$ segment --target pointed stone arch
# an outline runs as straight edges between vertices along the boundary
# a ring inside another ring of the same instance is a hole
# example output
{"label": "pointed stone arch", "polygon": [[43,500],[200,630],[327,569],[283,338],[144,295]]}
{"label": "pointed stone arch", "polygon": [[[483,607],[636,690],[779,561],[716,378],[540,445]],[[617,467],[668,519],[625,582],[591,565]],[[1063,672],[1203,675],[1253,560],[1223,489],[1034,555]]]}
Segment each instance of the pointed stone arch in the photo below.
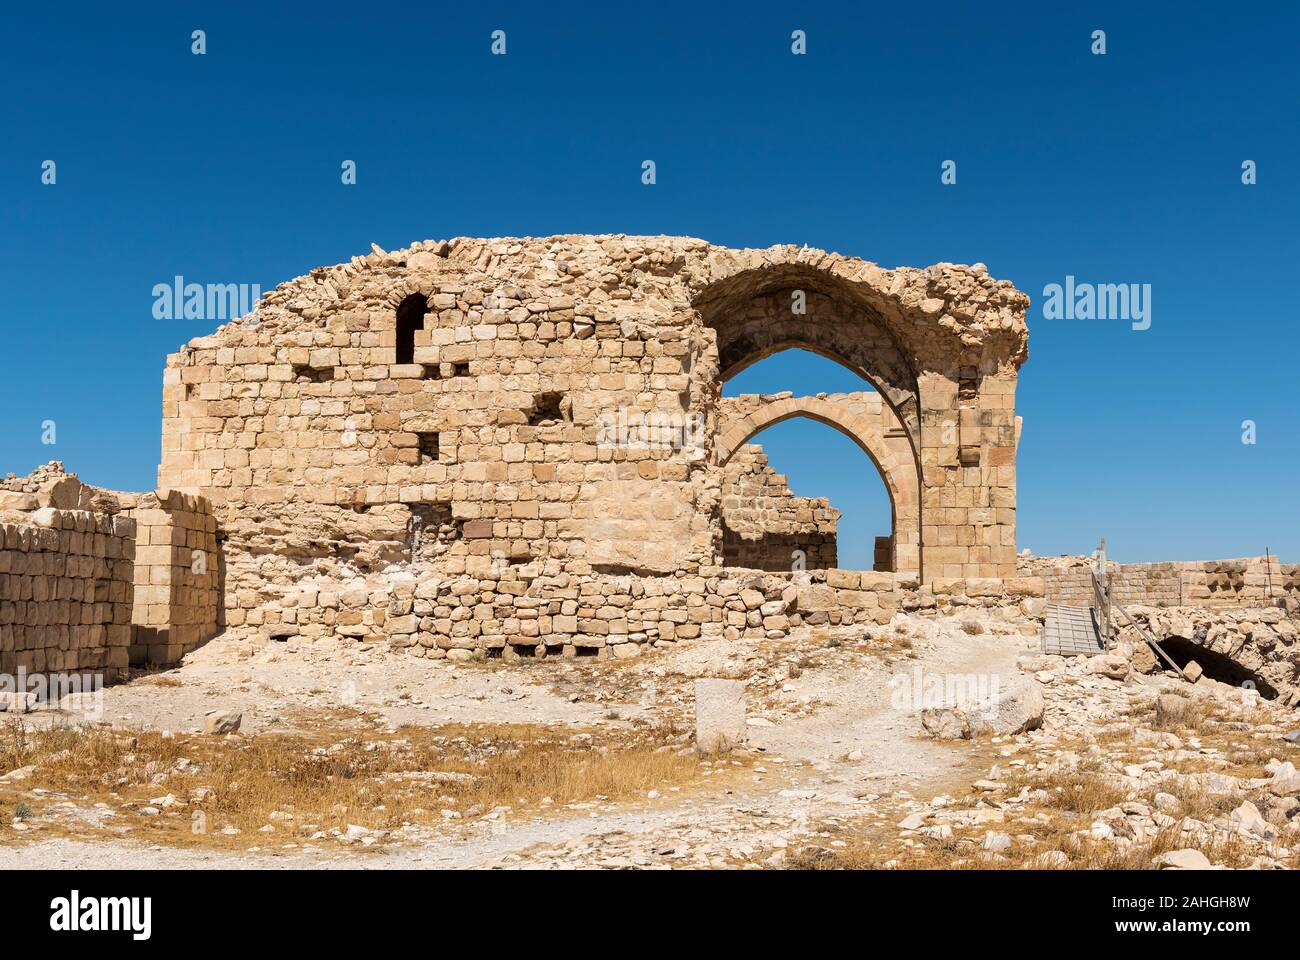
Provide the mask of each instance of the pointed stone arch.
{"label": "pointed stone arch", "polygon": [[693,303],[704,326],[715,332],[719,382],[725,382],[759,361],[787,349],[804,349],[836,361],[870,382],[885,399],[908,434],[914,452],[920,449],[921,408],[917,375],[909,351],[882,315],[867,303],[851,282],[804,264],[782,264],[766,268],[746,270],[710,285]]}
{"label": "pointed stone arch", "polygon": [[791,418],[804,417],[834,428],[853,440],[872,461],[883,479],[892,509],[893,568],[898,572],[920,575],[920,482],[916,464],[902,426],[878,393],[859,393],[796,397],[785,395],[747,395],[722,399],[720,409],[720,428],[714,450],[717,466],[723,467],[740,447],[761,431]]}

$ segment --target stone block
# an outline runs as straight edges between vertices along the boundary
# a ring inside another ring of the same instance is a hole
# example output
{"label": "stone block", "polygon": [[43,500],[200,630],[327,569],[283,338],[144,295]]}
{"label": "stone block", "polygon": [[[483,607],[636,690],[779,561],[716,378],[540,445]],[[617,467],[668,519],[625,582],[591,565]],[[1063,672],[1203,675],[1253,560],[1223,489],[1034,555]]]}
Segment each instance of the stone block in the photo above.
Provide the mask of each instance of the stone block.
{"label": "stone block", "polygon": [[696,748],[701,754],[709,755],[728,751],[744,742],[747,730],[745,701],[746,697],[745,684],[739,680],[717,679],[698,679],[694,684],[696,731]]}

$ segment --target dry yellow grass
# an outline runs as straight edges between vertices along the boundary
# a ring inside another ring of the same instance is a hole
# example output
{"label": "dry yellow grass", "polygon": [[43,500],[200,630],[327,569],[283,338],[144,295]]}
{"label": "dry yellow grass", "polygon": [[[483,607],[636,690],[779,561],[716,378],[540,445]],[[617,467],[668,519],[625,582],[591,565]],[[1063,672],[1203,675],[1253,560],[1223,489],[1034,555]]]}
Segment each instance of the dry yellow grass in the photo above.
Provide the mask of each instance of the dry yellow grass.
{"label": "dry yellow grass", "polygon": [[1120,788],[1098,771],[1085,769],[1067,773],[1048,773],[1029,777],[1025,784],[1034,789],[1044,789],[1048,795],[1042,806],[1084,817],[1115,806],[1129,799],[1127,791]]}
{"label": "dry yellow grass", "polygon": [[[499,806],[532,812],[582,801],[615,801],[644,797],[649,790],[690,783],[702,775],[701,765],[671,728],[621,732],[556,730],[532,725],[404,727],[392,732],[356,729],[333,719],[304,722],[305,732],[229,738],[116,731],[94,727],[68,727],[36,732],[11,723],[0,734],[0,772],[35,765],[29,779],[0,786],[0,838],[11,840],[41,835],[10,830],[11,813],[20,801],[33,808],[28,822],[46,821],[51,829],[102,836],[106,830],[61,815],[53,804],[71,799],[81,809],[105,802],[121,815],[108,821],[108,828],[129,826],[135,840],[181,845],[231,846],[304,840],[354,824],[374,830],[394,830],[406,824],[429,825],[444,822],[443,810],[455,812],[461,820],[487,815]],[[149,803],[171,794],[176,805]],[[34,796],[33,787],[52,792]]]}

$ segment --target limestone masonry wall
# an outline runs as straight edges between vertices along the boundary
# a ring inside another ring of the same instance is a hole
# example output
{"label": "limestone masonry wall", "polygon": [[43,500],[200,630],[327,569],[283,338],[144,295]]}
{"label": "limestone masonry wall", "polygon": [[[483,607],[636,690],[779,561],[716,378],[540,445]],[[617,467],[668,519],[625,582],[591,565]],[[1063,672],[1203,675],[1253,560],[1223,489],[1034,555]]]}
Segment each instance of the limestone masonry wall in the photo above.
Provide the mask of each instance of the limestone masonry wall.
{"label": "limestone masonry wall", "polygon": [[[1192,604],[1200,606],[1270,606],[1288,597],[1300,602],[1300,564],[1283,563],[1274,557],[1251,557],[1223,560],[1125,564],[1108,562],[1116,601],[1122,605],[1178,606]],[[1090,606],[1094,599],[1089,570],[1093,561],[1087,556],[1021,558],[1020,569],[1025,573],[1043,578],[1047,602],[1076,606]]]}
{"label": "limestone masonry wall", "polygon": [[215,517],[205,497],[162,490],[143,494],[120,494],[124,514],[137,521],[136,553],[130,657],[132,664],[170,664],[212,637],[219,630],[222,612],[221,591],[221,566]]}
{"label": "limestone masonry wall", "polygon": [[52,463],[23,478],[9,477],[0,482],[0,674],[93,671],[110,680],[127,667],[134,554],[134,521],[115,514],[115,501],[63,474],[61,464]]}
{"label": "limestone masonry wall", "polygon": [[777,474],[758,444],[742,446],[725,465],[721,510],[724,536],[723,553],[725,566],[787,572],[795,567],[795,557],[799,556],[804,569],[836,568],[836,524],[841,514],[824,498],[802,498],[792,494],[784,475]]}
{"label": "limestone masonry wall", "polygon": [[28,673],[94,671],[111,680],[127,667],[130,632],[133,540],[128,520],[78,511],[61,511],[45,507],[34,514],[32,524],[0,523],[3,545],[0,551],[0,673],[13,674],[21,669]]}
{"label": "limestone masonry wall", "polygon": [[276,604],[260,607],[262,635],[280,640],[340,635],[408,650],[418,657],[466,659],[477,653],[503,657],[560,655],[628,658],[687,639],[781,638],[799,624],[888,623],[897,611],[970,605],[1014,607],[1023,615],[1042,617],[1042,581],[1035,578],[938,581],[932,587],[895,574],[836,570],[780,573],[706,567],[700,575],[675,577],[542,575],[534,568],[518,568],[493,576],[357,576],[341,583],[327,576],[298,584]]}
{"label": "limestone masonry wall", "polygon": [[41,467],[28,476],[0,479],[0,672],[93,671],[112,681],[132,664],[172,662],[219,630],[221,565],[215,518],[204,498],[167,491],[142,494],[112,492],[83,484],[57,461]]}

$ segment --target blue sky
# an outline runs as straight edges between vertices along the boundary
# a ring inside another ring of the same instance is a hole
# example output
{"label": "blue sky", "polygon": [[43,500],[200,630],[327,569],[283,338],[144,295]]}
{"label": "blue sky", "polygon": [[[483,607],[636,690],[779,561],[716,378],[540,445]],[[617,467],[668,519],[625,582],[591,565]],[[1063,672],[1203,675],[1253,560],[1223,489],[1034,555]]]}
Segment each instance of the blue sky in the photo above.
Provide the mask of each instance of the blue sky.
{"label": "blue sky", "polygon": [[[1300,513],[1294,506],[1300,460],[1300,406],[1296,401],[1297,126],[1296,5],[1087,5],[932,3],[919,15],[911,5],[662,2],[653,4],[170,4],[22,6],[8,12],[0,49],[4,86],[0,184],[5,376],[0,381],[0,470],[22,472],[55,457],[92,482],[131,490],[151,486],[159,454],[160,379],[166,353],[215,324],[153,319],[151,289],[177,274],[202,282],[275,283],[380,246],[458,235],[544,235],[561,232],[687,234],[738,247],[801,242],[893,265],[981,261],[1032,295],[1030,358],[1021,375],[1020,543],[1039,553],[1087,551],[1103,533],[1120,560],[1204,558],[1272,552],[1300,560]],[[846,514],[845,561],[868,556],[884,491],[856,447],[817,425],[784,424],[762,437],[799,494],[829,495]],[[1070,274],[1083,281],[1152,284],[1152,328],[1138,332],[1122,321],[1043,320],[1042,288]],[[787,355],[745,373],[744,389],[845,390],[853,378]],[[807,31],[807,55],[790,54],[791,30]],[[340,163],[356,160],[358,184],[340,185]],[[1107,31],[1107,55],[1089,53],[1093,29]],[[1241,185],[1241,162],[1257,161],[1258,185]],[[207,55],[190,54],[192,30],[207,31]],[[506,30],[507,55],[489,53],[492,30]],[[41,185],[41,161],[56,160],[58,184]],[[940,164],[957,161],[957,184],[940,184]],[[657,162],[657,184],[640,183],[642,160]],[[40,443],[44,420],[57,422],[57,444]],[[1257,422],[1258,443],[1241,443],[1244,419]]]}

